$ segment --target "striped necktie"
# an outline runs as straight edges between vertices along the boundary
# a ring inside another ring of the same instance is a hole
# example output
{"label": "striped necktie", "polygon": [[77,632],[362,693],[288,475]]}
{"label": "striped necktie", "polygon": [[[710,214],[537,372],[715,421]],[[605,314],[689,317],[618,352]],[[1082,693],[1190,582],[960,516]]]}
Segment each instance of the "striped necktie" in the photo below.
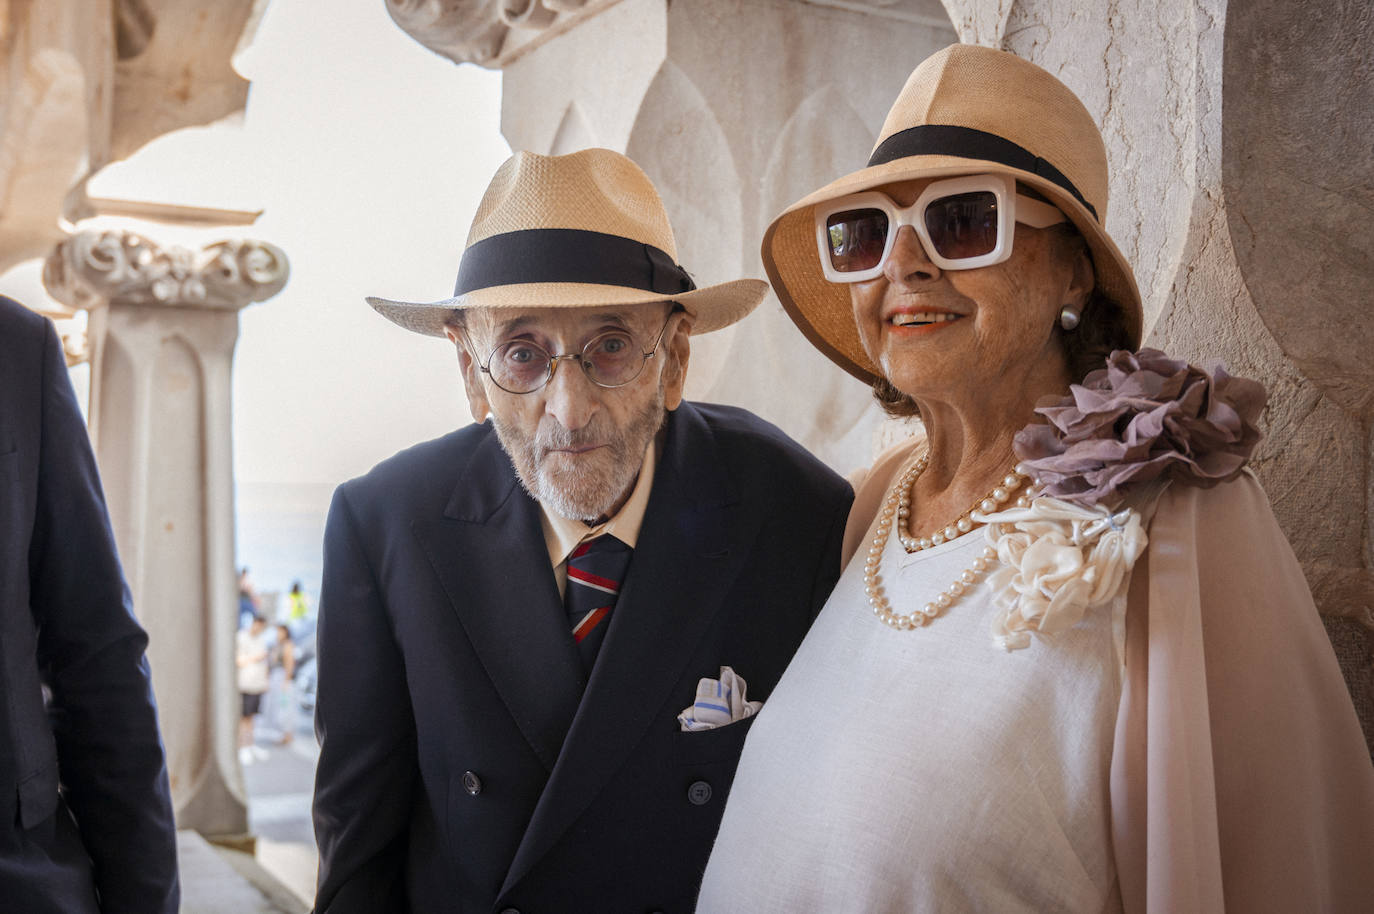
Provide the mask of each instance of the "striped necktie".
{"label": "striped necktie", "polygon": [[609,533],[578,545],[568,558],[565,603],[573,635],[586,672],[590,673],[609,624],[609,615],[615,604],[632,549]]}

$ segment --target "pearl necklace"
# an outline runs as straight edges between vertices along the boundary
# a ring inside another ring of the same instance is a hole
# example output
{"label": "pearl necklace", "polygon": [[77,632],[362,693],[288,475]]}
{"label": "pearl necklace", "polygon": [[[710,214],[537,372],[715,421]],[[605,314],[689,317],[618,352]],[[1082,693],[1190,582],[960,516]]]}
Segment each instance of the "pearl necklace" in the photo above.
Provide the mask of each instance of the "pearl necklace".
{"label": "pearl necklace", "polygon": [[[959,576],[932,601],[907,614],[894,613],[886,596],[879,571],[882,556],[893,528],[897,527],[899,539],[907,552],[911,553],[942,544],[972,530],[975,522],[969,517],[974,511],[993,512],[1010,499],[1029,477],[1021,465],[1006,475],[998,486],[964,512],[952,523],[930,537],[912,538],[905,531],[910,514],[911,494],[916,481],[929,465],[929,452],[923,454],[901,475],[888,495],[880,512],[878,530],[871,544],[864,570],[864,591],[877,618],[890,627],[900,630],[910,630],[924,626],[947,610],[985,573],[996,556],[996,550],[988,545]],[[1023,495],[1016,500],[1018,508],[1029,505],[1029,496]]]}
{"label": "pearl necklace", "polygon": [[[982,498],[976,501],[953,521],[928,537],[912,537],[907,532],[912,494],[914,484],[928,464],[929,456],[927,452],[904,475],[896,490],[898,497],[896,514],[898,518],[897,529],[899,539],[908,554],[940,545],[972,530],[976,523],[970,517],[976,510],[988,515],[998,511],[1029,478],[1029,474],[1023,473],[1024,465],[1019,465],[1009,473]],[[1017,507],[1026,507],[1030,502],[1023,495],[1017,502]]]}

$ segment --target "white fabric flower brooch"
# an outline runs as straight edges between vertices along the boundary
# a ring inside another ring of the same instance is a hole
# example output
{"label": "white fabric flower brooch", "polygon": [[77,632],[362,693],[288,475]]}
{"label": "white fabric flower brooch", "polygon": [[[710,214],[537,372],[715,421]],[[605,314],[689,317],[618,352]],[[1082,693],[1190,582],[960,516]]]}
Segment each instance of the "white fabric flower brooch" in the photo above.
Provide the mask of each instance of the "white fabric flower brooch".
{"label": "white fabric flower brooch", "polygon": [[1000,607],[992,626],[995,643],[1009,651],[1029,647],[1031,631],[1053,634],[1078,624],[1089,607],[1107,603],[1123,589],[1133,565],[1146,546],[1147,539],[1139,511],[1129,508],[1114,512],[1103,506],[1080,506],[1048,496],[1033,497],[1030,505],[974,518],[987,523],[986,534],[1001,566],[988,579]]}

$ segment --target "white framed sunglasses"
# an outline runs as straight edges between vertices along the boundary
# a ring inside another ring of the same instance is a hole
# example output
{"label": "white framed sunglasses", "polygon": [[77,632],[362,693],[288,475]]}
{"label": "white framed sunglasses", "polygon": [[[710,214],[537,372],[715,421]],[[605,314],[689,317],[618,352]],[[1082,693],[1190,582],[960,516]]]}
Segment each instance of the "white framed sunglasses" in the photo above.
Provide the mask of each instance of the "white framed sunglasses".
{"label": "white framed sunglasses", "polygon": [[973,269],[1000,263],[1011,255],[1015,221],[1040,229],[1066,221],[1067,217],[1053,205],[1016,193],[1015,180],[1007,175],[983,174],[935,181],[926,186],[912,206],[902,208],[881,191],[867,191],[825,202],[815,208],[816,236],[824,277],[832,283],[852,283],[870,280],[881,274],[901,226],[910,225],[918,236],[930,261],[943,270]]}

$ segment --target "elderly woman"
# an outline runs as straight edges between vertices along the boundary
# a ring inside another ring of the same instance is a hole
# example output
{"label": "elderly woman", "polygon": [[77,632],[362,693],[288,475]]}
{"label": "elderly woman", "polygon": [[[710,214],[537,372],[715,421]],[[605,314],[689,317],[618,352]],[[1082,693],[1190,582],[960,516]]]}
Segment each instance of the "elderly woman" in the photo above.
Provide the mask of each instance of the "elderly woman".
{"label": "elderly woman", "polygon": [[701,912],[1070,911],[1374,911],[1374,771],[1342,679],[1300,571],[1245,460],[1258,439],[1259,385],[1140,350],[1141,303],[1129,265],[1104,229],[1108,181],[1105,149],[1091,117],[1071,91],[1043,70],[1002,51],[954,45],[922,63],[896,100],[868,166],[808,196],[772,223],[762,248],[772,283],[797,325],[822,352],[872,387],[892,413],[921,416],[925,434],[882,456],[859,487],[846,541],[852,561],[750,733],[698,902]]}

